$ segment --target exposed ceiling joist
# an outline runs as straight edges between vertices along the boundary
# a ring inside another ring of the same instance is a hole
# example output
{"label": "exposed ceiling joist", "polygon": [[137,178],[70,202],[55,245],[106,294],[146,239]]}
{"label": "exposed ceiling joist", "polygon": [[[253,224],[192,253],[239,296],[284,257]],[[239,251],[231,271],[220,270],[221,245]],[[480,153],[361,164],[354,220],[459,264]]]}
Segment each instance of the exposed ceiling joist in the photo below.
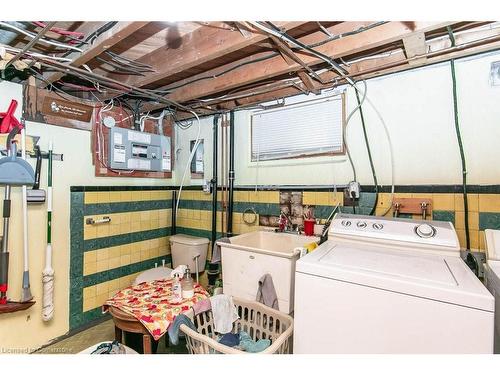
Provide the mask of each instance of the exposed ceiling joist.
{"label": "exposed ceiling joist", "polygon": [[[446,46],[447,40],[438,40],[427,43],[427,55],[422,56],[418,55],[408,59],[403,52],[390,54],[385,57],[381,57],[374,59],[368,59],[350,64],[349,71],[356,80],[361,79],[367,79],[382,75],[394,73],[408,69],[410,66],[411,59],[415,59],[426,58],[426,64],[431,64],[438,63],[449,60],[451,58],[459,58],[486,52],[491,50],[500,49],[500,29],[488,30],[474,34],[457,35],[457,46],[453,49]],[[221,110],[234,108],[236,106],[249,106],[268,101],[279,99],[301,93],[294,87],[280,87],[276,86],[271,88],[268,92],[259,93],[260,87],[255,88],[256,95],[250,95],[244,98],[225,101],[221,100],[210,103],[214,108]],[[338,76],[332,72],[326,72],[320,75],[323,80],[330,80]],[[449,52],[439,54],[441,50]]]}
{"label": "exposed ceiling joist", "polygon": [[293,65],[295,62],[301,65],[304,69],[297,72],[298,76],[310,92],[317,94],[319,93],[319,89],[315,85],[312,79],[306,72],[312,72],[312,70],[291,50],[292,49],[279,39],[277,37],[271,36],[271,40],[275,43],[284,60],[290,65]]}
{"label": "exposed ceiling joist", "polygon": [[[150,22],[118,22],[115,26],[98,37],[93,44],[81,53],[76,52],[71,54],[69,58],[74,58],[70,65],[74,67],[79,67],[87,63],[103,52],[111,48],[118,43],[147,25]],[[60,72],[56,72],[47,77],[47,82],[41,87],[45,87],[50,83],[52,83],[58,80],[64,76],[64,74]]]}
{"label": "exposed ceiling joist", "polygon": [[[233,31],[218,27],[206,28],[202,27],[182,37],[182,42],[181,47],[174,49],[162,47],[155,50],[137,61],[151,66],[157,71],[145,77],[136,77],[132,76],[127,79],[126,83],[139,87],[145,87],[160,83],[164,79],[195,67],[199,67],[209,62],[223,57],[229,54],[265,40],[268,36],[258,33],[251,33],[243,34],[238,30]],[[288,30],[299,27],[307,22],[282,22],[278,25]]]}
{"label": "exposed ceiling joist", "polygon": [[[184,103],[197,98],[201,98],[216,94],[220,92],[229,90],[300,70],[304,67],[295,62],[290,66],[280,55],[267,60],[253,63],[250,67],[243,69],[236,69],[218,78],[190,83],[175,90],[168,98]],[[383,25],[365,31],[358,34],[337,39],[317,47],[316,50],[330,57],[337,58],[358,53],[398,41],[407,36],[417,33],[426,32],[443,28],[454,22],[390,22]],[[359,24],[345,22],[328,28],[333,35],[359,28]],[[319,31],[298,39],[306,45],[316,43],[325,39],[324,33]],[[299,54],[303,62],[309,66],[313,66],[322,63],[322,59],[303,52]],[[202,74],[204,75],[214,75],[223,70],[227,69],[227,65]],[[148,109],[160,109],[162,105],[148,107]],[[189,82],[198,78],[194,76],[184,81]],[[255,58],[253,55],[250,59]]]}
{"label": "exposed ceiling joist", "polygon": [[[426,40],[425,35],[422,31],[418,33],[415,33],[402,39],[406,54],[407,58],[412,58],[419,55],[421,56],[426,54]],[[420,65],[424,63],[427,58],[423,57],[422,58],[416,59],[411,60],[410,65]]]}

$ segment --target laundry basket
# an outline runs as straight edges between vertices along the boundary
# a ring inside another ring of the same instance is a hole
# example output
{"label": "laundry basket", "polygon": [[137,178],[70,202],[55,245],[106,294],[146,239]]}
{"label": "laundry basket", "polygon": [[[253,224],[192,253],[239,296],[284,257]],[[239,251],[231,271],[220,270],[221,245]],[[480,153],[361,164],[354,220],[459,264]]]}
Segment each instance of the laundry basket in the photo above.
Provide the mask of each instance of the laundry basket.
{"label": "laundry basket", "polygon": [[[293,318],[279,311],[258,302],[241,299],[233,297],[233,301],[237,309],[240,318],[233,323],[233,333],[237,333],[241,330],[245,331],[251,336],[253,340],[268,339],[271,341],[271,345],[258,354],[288,354],[290,350],[290,346],[293,329]],[[198,332],[191,329],[184,324],[180,326],[180,330],[186,335],[186,344],[190,354],[211,354],[215,353],[224,354],[244,354],[245,352],[219,343],[210,337],[214,332],[213,319],[211,311],[204,312],[199,314],[193,318],[191,309],[191,314],[186,314],[193,320]]]}

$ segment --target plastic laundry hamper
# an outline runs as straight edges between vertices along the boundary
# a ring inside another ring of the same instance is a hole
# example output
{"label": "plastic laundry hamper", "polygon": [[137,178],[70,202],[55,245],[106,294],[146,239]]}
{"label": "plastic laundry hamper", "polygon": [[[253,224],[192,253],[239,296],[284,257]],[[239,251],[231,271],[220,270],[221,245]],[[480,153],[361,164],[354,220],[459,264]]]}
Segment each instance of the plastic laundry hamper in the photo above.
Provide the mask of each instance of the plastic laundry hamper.
{"label": "plastic laundry hamper", "polygon": [[[293,318],[279,311],[258,302],[241,299],[233,297],[233,301],[237,309],[240,318],[233,323],[233,334],[243,330],[251,336],[253,340],[266,339],[271,339],[271,345],[263,351],[256,354],[289,354],[293,330]],[[208,311],[200,314],[193,318],[192,309],[190,314],[186,314],[193,320],[198,332],[191,329],[184,324],[180,326],[180,330],[186,335],[186,345],[190,354],[241,354],[248,353],[219,343],[210,337],[214,331],[212,312]]]}

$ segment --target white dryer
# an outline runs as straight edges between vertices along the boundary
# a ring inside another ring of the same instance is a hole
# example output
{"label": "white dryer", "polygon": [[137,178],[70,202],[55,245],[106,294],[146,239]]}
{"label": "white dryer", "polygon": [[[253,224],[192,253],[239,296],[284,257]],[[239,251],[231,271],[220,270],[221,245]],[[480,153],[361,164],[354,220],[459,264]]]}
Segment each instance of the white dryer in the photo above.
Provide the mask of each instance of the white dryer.
{"label": "white dryer", "polygon": [[375,217],[369,216],[337,214],[330,227],[328,240],[296,263],[294,330],[294,353],[322,354],[327,353],[493,353],[494,303],[493,297],[460,257],[460,246],[452,223]]}
{"label": "white dryer", "polygon": [[485,267],[485,285],[495,298],[495,323],[494,346],[494,354],[500,354],[500,231],[496,230],[486,229],[485,233],[487,256],[487,263]]}

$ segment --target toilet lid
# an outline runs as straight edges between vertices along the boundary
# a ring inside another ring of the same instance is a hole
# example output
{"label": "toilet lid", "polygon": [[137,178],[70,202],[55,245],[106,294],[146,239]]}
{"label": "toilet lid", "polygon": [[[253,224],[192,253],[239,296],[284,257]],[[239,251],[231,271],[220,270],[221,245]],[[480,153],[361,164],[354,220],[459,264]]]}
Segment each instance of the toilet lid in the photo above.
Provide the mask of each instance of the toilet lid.
{"label": "toilet lid", "polygon": [[206,238],[198,237],[187,235],[182,234],[178,234],[170,237],[170,243],[178,243],[188,245],[201,245],[208,244],[209,240]]}

